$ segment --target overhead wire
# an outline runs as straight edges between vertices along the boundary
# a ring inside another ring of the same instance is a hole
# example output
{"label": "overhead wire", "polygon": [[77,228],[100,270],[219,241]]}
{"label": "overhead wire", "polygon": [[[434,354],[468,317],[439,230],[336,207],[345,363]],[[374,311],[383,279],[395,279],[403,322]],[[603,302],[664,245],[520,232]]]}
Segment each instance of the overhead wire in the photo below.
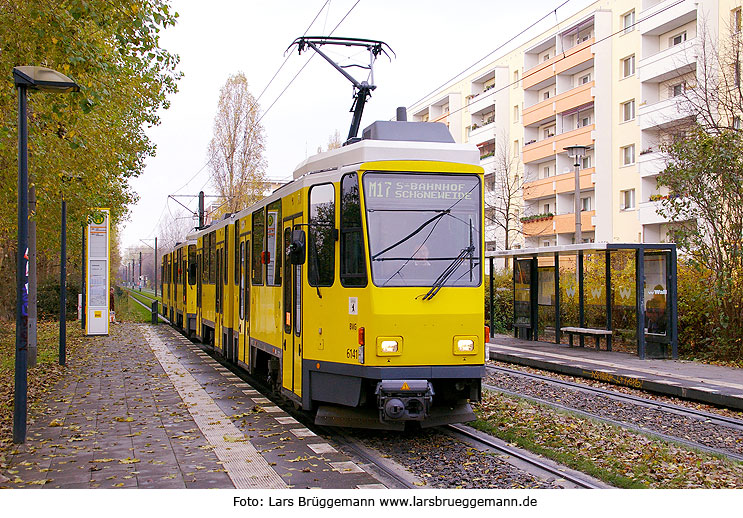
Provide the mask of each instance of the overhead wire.
{"label": "overhead wire", "polygon": [[[256,103],[260,100],[284,67],[293,53],[288,53],[286,57],[282,63],[256,99]],[[173,192],[170,194],[176,194],[186,187],[207,167],[213,158],[213,154],[184,184]],[[325,0],[325,1],[303,33],[305,36],[328,5],[331,0]],[[167,198],[166,203],[157,222],[153,228],[149,235],[152,235],[161,221],[164,214],[167,207]],[[203,190],[209,182],[209,178],[202,186],[200,190]]]}

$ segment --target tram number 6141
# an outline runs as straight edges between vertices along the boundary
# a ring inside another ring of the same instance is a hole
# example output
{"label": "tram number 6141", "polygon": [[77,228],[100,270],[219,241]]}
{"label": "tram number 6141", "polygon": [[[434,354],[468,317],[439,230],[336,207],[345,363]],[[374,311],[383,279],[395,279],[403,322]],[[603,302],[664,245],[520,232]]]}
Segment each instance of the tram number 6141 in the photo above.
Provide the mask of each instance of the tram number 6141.
{"label": "tram number 6141", "polygon": [[347,350],[347,358],[350,359],[358,359],[358,349],[356,348],[350,348],[348,349]]}

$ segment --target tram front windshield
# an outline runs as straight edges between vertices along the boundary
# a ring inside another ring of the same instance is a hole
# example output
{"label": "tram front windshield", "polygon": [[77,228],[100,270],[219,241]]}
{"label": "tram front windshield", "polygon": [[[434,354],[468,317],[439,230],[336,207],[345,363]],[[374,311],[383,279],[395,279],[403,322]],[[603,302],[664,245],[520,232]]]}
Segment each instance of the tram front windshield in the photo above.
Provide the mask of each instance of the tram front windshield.
{"label": "tram front windshield", "polygon": [[477,175],[466,175],[418,173],[385,173],[369,172],[363,175],[364,196],[368,228],[372,277],[375,286],[452,286],[465,287],[480,285],[481,229],[481,197],[480,180]]}

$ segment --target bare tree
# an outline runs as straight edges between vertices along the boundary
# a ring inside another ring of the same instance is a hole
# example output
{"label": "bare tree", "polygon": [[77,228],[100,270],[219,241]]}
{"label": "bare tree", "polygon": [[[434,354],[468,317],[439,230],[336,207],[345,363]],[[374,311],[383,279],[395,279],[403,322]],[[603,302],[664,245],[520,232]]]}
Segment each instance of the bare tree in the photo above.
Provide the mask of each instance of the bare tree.
{"label": "bare tree", "polygon": [[264,140],[263,129],[259,122],[259,107],[255,99],[249,92],[247,80],[243,72],[230,77],[221,89],[217,113],[214,120],[213,137],[209,146],[209,163],[211,171],[211,178],[220,194],[225,198],[224,212],[235,212],[254,203],[264,197],[264,190],[266,179],[264,153]]}
{"label": "bare tree", "polygon": [[[523,183],[518,169],[519,159],[510,155],[506,137],[502,135],[497,144],[494,153],[494,172],[486,177],[485,212],[486,225],[493,225],[496,230],[496,247],[507,251],[512,246],[514,238],[521,234],[519,220],[521,193]],[[503,240],[502,245],[498,244],[498,235],[502,235]]]}

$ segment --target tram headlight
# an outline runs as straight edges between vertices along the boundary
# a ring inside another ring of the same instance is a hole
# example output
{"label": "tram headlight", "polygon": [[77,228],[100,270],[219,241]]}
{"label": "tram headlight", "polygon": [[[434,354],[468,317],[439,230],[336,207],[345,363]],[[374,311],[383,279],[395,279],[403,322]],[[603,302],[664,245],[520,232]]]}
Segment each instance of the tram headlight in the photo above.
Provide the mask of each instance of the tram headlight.
{"label": "tram headlight", "polygon": [[377,356],[398,356],[402,354],[402,346],[403,342],[402,337],[397,336],[393,337],[377,337]]}
{"label": "tram headlight", "polygon": [[469,355],[476,354],[478,339],[474,336],[455,336],[453,340],[453,353],[456,355]]}

